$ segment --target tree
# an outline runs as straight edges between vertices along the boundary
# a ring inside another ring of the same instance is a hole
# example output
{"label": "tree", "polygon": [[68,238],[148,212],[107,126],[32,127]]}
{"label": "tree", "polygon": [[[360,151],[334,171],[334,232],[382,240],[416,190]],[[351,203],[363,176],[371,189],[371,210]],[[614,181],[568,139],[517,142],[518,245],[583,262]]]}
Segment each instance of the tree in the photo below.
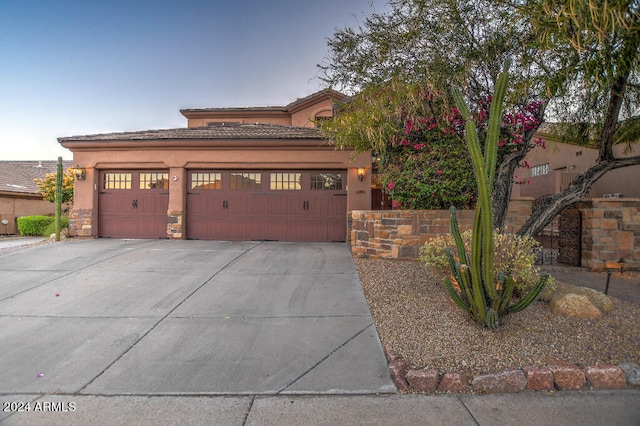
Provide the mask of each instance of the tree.
{"label": "tree", "polygon": [[[369,97],[373,87],[393,81],[406,83],[409,87],[418,84],[443,94],[446,108],[454,107],[450,87],[460,87],[466,95],[468,104],[482,105],[494,90],[495,82],[506,60],[512,61],[512,81],[505,103],[513,118],[527,116],[527,126],[523,124],[512,130],[520,132],[519,144],[500,157],[492,193],[495,227],[499,228],[503,226],[511,193],[514,171],[522,162],[529,149],[534,146],[533,135],[543,120],[545,102],[536,102],[535,116],[529,117],[532,103],[541,99],[542,87],[536,78],[538,70],[528,65],[530,53],[526,43],[530,36],[524,18],[518,15],[514,6],[503,2],[486,0],[399,0],[390,2],[391,10],[385,13],[374,13],[359,27],[338,30],[329,42],[329,53],[321,69],[328,84],[349,93],[357,93],[357,97]],[[360,133],[373,151],[380,152],[388,141],[389,130],[378,131],[375,121],[357,121],[363,129]],[[339,145],[355,146],[362,150],[362,143],[354,145],[353,134],[346,138],[334,132]],[[415,97],[410,97],[410,103],[401,98],[395,109],[410,110],[417,105]],[[380,115],[375,102],[364,102],[370,114]]]}
{"label": "tree", "polygon": [[[557,121],[578,124],[599,135],[596,142],[600,149],[600,158],[594,166],[578,177],[563,194],[548,197],[542,208],[537,209],[519,232],[524,235],[535,235],[564,208],[583,197],[594,182],[609,170],[640,163],[640,157],[614,158],[612,144],[637,140],[639,134],[638,97],[640,86],[638,76],[638,47],[639,31],[637,3],[630,0],[603,2],[592,0],[570,0],[560,3],[547,0],[519,1],[399,0],[391,2],[391,11],[370,15],[359,28],[338,30],[329,42],[329,54],[321,68],[327,83],[342,90],[367,94],[371,87],[394,80],[403,81],[410,85],[426,81],[430,86],[448,95],[451,86],[461,87],[469,104],[477,104],[493,91],[498,73],[506,60],[511,60],[512,83],[504,104],[515,115],[524,115],[532,102],[538,102],[534,117],[526,126],[522,126],[520,143],[502,157],[497,166],[492,195],[495,228],[503,226],[512,188],[514,171],[534,145],[533,137],[545,114]],[[377,148],[385,145],[389,129],[377,130],[375,121],[357,123],[365,140],[349,146]],[[374,102],[369,104],[369,114],[380,114]],[[342,138],[337,144],[351,144],[348,138]],[[406,102],[401,107],[411,108],[413,104]]]}
{"label": "tree", "polygon": [[[36,178],[34,181],[38,188],[37,192],[42,194],[44,199],[51,202],[55,202],[56,184],[57,173],[47,173],[44,178]],[[73,203],[74,180],[73,169],[69,168],[63,173],[62,192],[62,203]]]}
{"label": "tree", "polygon": [[569,0],[561,4],[548,0],[527,3],[518,11],[531,17],[531,25],[538,50],[535,61],[543,72],[541,80],[551,101],[549,106],[550,112],[562,122],[574,125],[564,127],[575,135],[575,129],[581,130],[578,136],[588,141],[593,141],[600,151],[595,164],[577,177],[564,192],[543,198],[543,207],[534,211],[519,231],[520,235],[535,235],[563,209],[585,196],[592,184],[610,170],[640,164],[640,155],[616,158],[613,148],[615,143],[625,143],[630,146],[640,138],[640,6],[634,0],[621,0],[606,2],[591,0]]}

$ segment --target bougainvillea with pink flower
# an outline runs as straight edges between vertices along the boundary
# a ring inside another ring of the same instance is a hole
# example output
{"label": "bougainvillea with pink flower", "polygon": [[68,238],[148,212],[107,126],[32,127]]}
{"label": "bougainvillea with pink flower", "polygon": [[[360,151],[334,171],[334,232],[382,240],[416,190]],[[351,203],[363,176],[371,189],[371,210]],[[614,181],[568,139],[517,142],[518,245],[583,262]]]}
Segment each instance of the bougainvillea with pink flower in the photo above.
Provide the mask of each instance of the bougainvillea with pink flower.
{"label": "bougainvillea with pink flower", "polygon": [[[409,209],[446,209],[453,205],[457,208],[472,208],[476,201],[476,186],[469,156],[465,145],[463,129],[464,122],[457,108],[450,108],[439,116],[409,117],[400,125],[405,129],[401,136],[391,140],[388,145],[385,153],[380,156],[380,172],[386,191],[390,194],[394,208]],[[524,132],[538,126],[536,115],[542,103],[532,102],[519,112],[505,114],[502,121],[498,158],[498,165],[503,156],[518,149],[519,145],[523,143]],[[488,108],[491,102],[489,98],[478,103],[474,116],[479,126],[481,139],[488,120]],[[542,139],[532,142],[536,145],[543,145]],[[516,179],[516,183],[525,184],[526,180]],[[430,95],[430,101],[437,99],[437,95]],[[529,166],[524,162],[523,167]]]}

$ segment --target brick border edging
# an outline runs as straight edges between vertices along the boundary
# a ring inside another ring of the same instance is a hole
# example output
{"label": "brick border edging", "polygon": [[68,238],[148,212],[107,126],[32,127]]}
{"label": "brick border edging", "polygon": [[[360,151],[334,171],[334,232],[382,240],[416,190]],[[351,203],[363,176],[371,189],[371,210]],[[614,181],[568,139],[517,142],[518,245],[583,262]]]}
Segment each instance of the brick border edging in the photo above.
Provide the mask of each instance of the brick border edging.
{"label": "brick border edging", "polygon": [[428,368],[414,370],[408,369],[405,360],[389,346],[385,344],[384,349],[388,362],[391,377],[399,391],[418,391],[428,393],[442,392],[457,393],[510,393],[528,390],[542,391],[596,389],[619,389],[640,386],[640,364],[631,362],[618,365],[608,364],[598,364],[582,369],[573,363],[547,358],[546,365],[530,365],[517,370],[477,375],[470,380],[464,372],[448,372],[441,375],[438,369]]}

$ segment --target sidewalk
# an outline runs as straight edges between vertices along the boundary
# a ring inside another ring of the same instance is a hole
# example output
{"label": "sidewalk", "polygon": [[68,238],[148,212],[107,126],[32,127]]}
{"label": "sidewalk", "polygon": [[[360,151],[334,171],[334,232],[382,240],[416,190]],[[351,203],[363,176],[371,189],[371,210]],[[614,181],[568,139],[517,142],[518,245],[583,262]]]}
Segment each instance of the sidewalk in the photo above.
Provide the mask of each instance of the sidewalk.
{"label": "sidewalk", "polygon": [[[537,392],[526,392],[515,394],[471,395],[396,395],[374,396],[245,396],[213,397],[197,395],[189,396],[95,396],[73,395],[26,395],[0,396],[0,401],[30,402],[31,411],[9,413],[0,411],[1,425],[117,425],[245,425],[275,425],[282,426],[297,425],[466,425],[559,425],[566,426],[637,425],[640,418],[640,390],[619,390],[615,391],[585,391],[557,392],[553,395]],[[39,408],[50,407],[45,411],[33,411],[40,402]],[[65,410],[53,412],[52,407]]]}

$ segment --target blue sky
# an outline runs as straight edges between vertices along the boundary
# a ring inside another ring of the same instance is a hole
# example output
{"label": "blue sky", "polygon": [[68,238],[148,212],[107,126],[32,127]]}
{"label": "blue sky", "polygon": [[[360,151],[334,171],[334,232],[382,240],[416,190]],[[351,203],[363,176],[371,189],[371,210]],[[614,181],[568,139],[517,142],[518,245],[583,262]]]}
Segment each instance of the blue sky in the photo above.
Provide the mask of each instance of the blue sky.
{"label": "blue sky", "polygon": [[[275,0],[271,1],[223,0],[0,0],[0,160],[17,160],[72,159],[72,154],[57,143],[57,137],[123,131],[184,127],[187,121],[178,111],[183,108],[284,105],[323,88],[316,65],[322,62],[328,52],[327,39],[333,35],[335,29],[354,26],[372,11],[372,0]],[[373,10],[384,11],[386,0],[373,0]]]}

